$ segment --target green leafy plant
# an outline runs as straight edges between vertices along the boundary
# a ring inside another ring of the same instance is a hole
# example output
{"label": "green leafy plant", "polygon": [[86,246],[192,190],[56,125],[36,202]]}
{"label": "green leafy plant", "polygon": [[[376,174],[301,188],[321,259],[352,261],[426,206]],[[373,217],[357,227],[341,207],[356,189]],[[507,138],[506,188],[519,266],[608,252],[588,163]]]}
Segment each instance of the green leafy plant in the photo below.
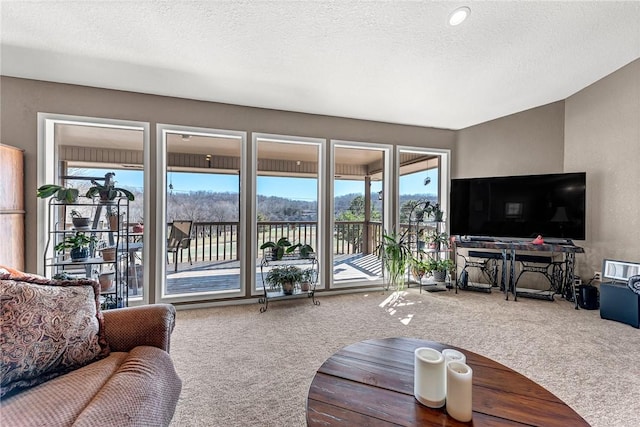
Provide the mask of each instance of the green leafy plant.
{"label": "green leafy plant", "polygon": [[306,282],[312,282],[314,281],[316,276],[316,272],[314,268],[307,268],[302,271],[302,276],[301,281]]}
{"label": "green leafy plant", "polygon": [[441,250],[443,248],[447,248],[449,245],[449,237],[447,233],[434,231],[426,236],[427,242],[432,244],[433,248],[437,250]]}
{"label": "green leafy plant", "polygon": [[[85,197],[92,198],[99,195],[101,201],[109,201],[113,200],[117,197],[126,197],[130,201],[134,201],[135,197],[129,190],[123,188],[117,187],[113,183],[107,184],[101,184],[94,180],[90,182],[94,185],[89,188]],[[111,180],[115,174],[109,172],[105,178],[107,180]]]}
{"label": "green leafy plant", "polygon": [[299,249],[300,257],[303,258],[308,258],[314,253],[314,249],[311,245],[298,243],[294,245],[293,245],[286,250],[287,253],[291,253],[295,251],[297,249]]}
{"label": "green leafy plant", "polygon": [[259,248],[263,250],[266,249],[271,248],[272,250],[273,259],[278,260],[282,259],[285,253],[291,253],[295,248],[291,249],[292,245],[290,241],[285,237],[281,237],[277,242],[270,241],[263,243]]}
{"label": "green leafy plant", "polygon": [[452,259],[428,259],[427,262],[427,272],[440,271],[449,272],[455,265]]}
{"label": "green leafy plant", "polygon": [[277,288],[281,287],[285,294],[292,294],[296,283],[300,283],[303,279],[303,270],[298,267],[293,265],[288,266],[281,266],[272,268],[266,275],[265,280],[272,288]]}
{"label": "green leafy plant", "polygon": [[426,273],[430,271],[430,259],[424,259],[415,257],[411,259],[410,267],[412,272],[415,277],[422,278]]}
{"label": "green leafy plant", "polygon": [[411,252],[407,240],[407,231],[401,234],[394,232],[387,234],[383,234],[383,238],[381,243],[376,249],[379,258],[383,260],[384,267],[388,275],[388,281],[385,290],[387,290],[391,287],[396,290],[402,290],[405,282],[405,274],[411,258]]}
{"label": "green leafy plant", "polygon": [[53,184],[45,184],[37,189],[37,197],[42,198],[47,198],[55,195],[56,200],[66,203],[74,203],[78,200],[79,193],[78,189],[72,188],[67,188],[59,185]]}
{"label": "green leafy plant", "polygon": [[304,291],[309,291],[312,283],[314,283],[316,279],[316,273],[315,269],[311,268],[307,268],[303,270],[302,271],[302,276],[300,282],[301,290]]}
{"label": "green leafy plant", "polygon": [[72,235],[67,236],[60,242],[53,247],[58,252],[63,252],[68,249],[70,252],[71,260],[78,261],[88,258],[89,246],[96,243],[97,240],[95,236],[89,236],[82,232],[77,232]]}
{"label": "green leafy plant", "polygon": [[60,252],[66,249],[73,249],[78,248],[87,247],[91,244],[97,242],[96,236],[89,236],[82,232],[77,232],[72,235],[68,236],[59,243],[55,245],[54,249]]}

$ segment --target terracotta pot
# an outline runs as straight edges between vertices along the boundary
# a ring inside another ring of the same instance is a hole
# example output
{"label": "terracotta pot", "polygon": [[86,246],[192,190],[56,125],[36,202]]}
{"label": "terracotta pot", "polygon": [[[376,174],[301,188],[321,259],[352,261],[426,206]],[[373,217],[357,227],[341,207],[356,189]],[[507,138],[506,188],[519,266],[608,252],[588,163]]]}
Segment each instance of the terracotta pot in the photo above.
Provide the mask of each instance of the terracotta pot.
{"label": "terracotta pot", "polygon": [[119,227],[119,217],[115,215],[109,215],[108,217],[109,223],[109,227],[111,231],[118,231]]}
{"label": "terracotta pot", "polygon": [[109,290],[113,285],[113,282],[115,277],[115,273],[113,272],[110,272],[106,273],[101,273],[98,278],[98,280],[100,284],[100,288],[101,292],[105,292]]}
{"label": "terracotta pot", "polygon": [[102,254],[102,257],[104,261],[114,261],[115,259],[116,248],[115,247],[111,247],[109,248],[105,248],[100,250]]}

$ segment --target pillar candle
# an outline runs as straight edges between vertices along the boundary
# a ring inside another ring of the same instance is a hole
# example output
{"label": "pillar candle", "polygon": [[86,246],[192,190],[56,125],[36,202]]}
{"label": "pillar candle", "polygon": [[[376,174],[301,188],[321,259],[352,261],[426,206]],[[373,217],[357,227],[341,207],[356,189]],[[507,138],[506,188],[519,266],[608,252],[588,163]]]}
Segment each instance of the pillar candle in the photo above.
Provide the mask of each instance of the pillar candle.
{"label": "pillar candle", "polygon": [[472,378],[473,372],[471,368],[464,363],[457,361],[449,361],[446,366],[447,380],[446,401],[446,409],[448,414],[455,419],[462,422],[469,422],[472,418]]}
{"label": "pillar candle", "polygon": [[447,362],[455,360],[464,363],[466,363],[466,356],[462,353],[456,350],[452,349],[445,349],[441,352],[445,358],[446,363]]}
{"label": "pillar candle", "polygon": [[438,351],[434,349],[425,347],[420,347],[415,350],[414,385],[414,397],[422,404],[431,408],[439,408],[445,405],[446,391],[446,369],[444,356]]}

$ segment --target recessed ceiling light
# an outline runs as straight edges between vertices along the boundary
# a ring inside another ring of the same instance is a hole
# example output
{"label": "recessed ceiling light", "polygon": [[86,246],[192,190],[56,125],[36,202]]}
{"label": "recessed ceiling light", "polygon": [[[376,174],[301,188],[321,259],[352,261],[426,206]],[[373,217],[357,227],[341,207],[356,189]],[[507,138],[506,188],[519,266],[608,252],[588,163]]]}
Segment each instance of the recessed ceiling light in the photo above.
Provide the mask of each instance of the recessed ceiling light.
{"label": "recessed ceiling light", "polygon": [[449,19],[449,25],[456,26],[462,23],[469,16],[471,11],[469,7],[464,6],[456,9],[450,14]]}

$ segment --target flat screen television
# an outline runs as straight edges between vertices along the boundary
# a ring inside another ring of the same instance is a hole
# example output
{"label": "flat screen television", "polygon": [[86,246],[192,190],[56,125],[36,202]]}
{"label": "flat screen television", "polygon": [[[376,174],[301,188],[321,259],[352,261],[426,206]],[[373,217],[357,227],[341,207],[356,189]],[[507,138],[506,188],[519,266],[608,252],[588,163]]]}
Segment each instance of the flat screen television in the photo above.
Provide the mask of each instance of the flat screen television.
{"label": "flat screen television", "polygon": [[451,183],[450,231],[452,235],[527,238],[534,238],[538,235],[549,238],[585,240],[585,230],[586,172],[482,178],[453,179]]}

